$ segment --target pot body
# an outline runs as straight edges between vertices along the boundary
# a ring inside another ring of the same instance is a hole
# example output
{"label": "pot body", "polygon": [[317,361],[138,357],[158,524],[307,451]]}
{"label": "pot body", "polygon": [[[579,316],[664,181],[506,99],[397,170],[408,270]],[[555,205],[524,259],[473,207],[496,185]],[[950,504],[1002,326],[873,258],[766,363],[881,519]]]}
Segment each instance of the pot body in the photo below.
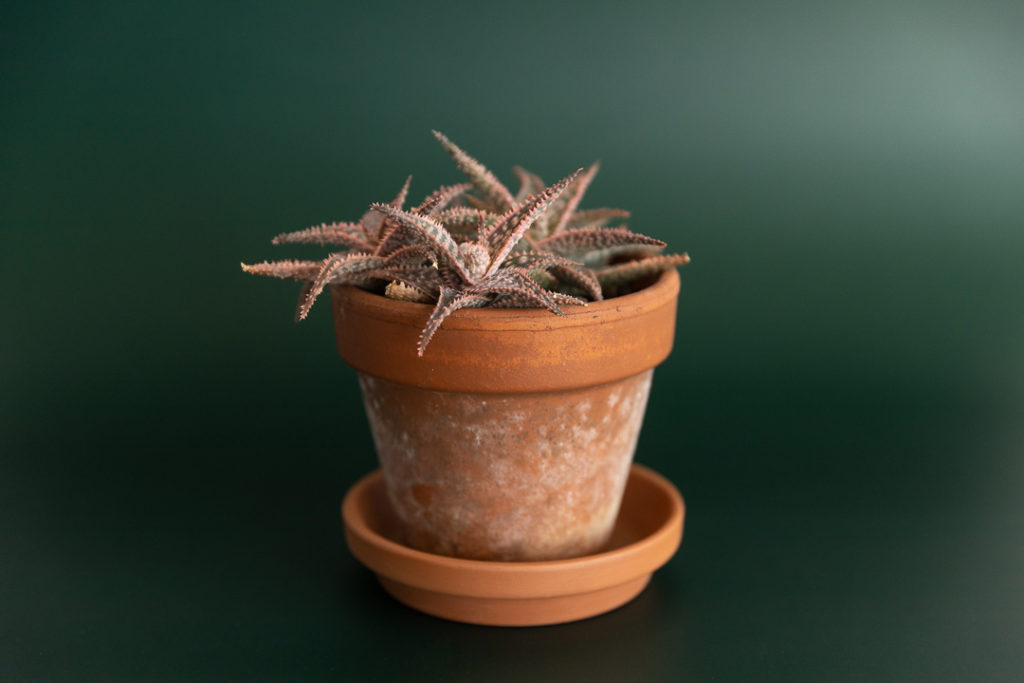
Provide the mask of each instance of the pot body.
{"label": "pot body", "polygon": [[642,291],[587,306],[564,307],[565,318],[541,310],[477,309],[457,311],[442,326],[421,358],[416,355],[416,340],[431,310],[430,306],[391,300],[350,287],[333,287],[336,335],[341,356],[358,371],[368,416],[392,507],[404,529],[403,542],[419,550],[464,558],[496,560],[542,560],[592,554],[606,543],[617,515],[641,425],[654,367],[668,355],[673,342],[678,275],[672,270]]}
{"label": "pot body", "polygon": [[608,384],[567,391],[517,395],[446,392],[419,388],[361,375],[360,380],[377,451],[388,485],[390,501],[405,530],[404,543],[423,551],[466,558],[512,560],[565,558],[588,554],[605,545],[617,515],[648,397],[652,370]]}

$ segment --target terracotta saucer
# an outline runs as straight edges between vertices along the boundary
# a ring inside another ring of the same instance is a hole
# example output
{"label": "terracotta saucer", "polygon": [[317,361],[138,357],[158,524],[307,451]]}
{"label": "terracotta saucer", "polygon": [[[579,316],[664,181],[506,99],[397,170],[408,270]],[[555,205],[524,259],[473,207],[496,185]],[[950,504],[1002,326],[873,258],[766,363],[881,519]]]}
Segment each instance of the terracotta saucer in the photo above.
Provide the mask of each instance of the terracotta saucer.
{"label": "terracotta saucer", "polygon": [[375,573],[385,590],[402,603],[423,612],[448,619],[477,624],[511,626],[543,625],[573,621],[594,616],[621,606],[638,595],[648,583],[653,572],[671,558],[681,542],[684,517],[684,501],[671,482],[646,467],[633,464],[613,536],[604,551],[579,558],[536,562],[496,562],[460,559],[417,551],[397,542],[381,471],[375,471],[357,482],[346,495],[342,505],[347,544],[356,558]]}

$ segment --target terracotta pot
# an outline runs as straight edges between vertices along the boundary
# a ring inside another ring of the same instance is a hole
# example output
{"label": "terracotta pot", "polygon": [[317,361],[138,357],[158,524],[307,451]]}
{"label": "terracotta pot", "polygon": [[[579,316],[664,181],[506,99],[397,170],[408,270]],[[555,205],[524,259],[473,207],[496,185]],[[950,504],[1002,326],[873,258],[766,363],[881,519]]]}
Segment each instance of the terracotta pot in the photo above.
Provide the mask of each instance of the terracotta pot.
{"label": "terracotta pot", "polygon": [[391,505],[403,528],[403,543],[422,551],[464,558],[496,560],[543,560],[582,556],[597,551],[608,541],[619,507],[639,433],[654,367],[667,357],[672,347],[679,280],[676,271],[668,271],[649,287],[629,295],[583,306],[564,307],[564,318],[536,309],[475,309],[458,311],[446,320],[421,358],[416,353],[416,342],[432,307],[392,300],[348,286],[332,288],[338,352],[358,372],[368,416]]}

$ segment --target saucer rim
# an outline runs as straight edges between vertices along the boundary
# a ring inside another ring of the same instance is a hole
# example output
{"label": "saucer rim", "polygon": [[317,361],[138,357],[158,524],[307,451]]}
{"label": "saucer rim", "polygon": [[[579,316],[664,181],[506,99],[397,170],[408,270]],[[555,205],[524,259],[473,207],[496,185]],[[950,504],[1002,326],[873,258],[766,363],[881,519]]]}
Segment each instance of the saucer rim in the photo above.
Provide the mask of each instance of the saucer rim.
{"label": "saucer rim", "polygon": [[385,537],[371,527],[359,513],[359,501],[384,475],[379,469],[364,476],[349,489],[341,505],[347,545],[359,561],[380,576],[422,590],[462,597],[488,599],[533,599],[590,593],[621,584],[652,573],[672,557],[680,545],[685,517],[685,502],[675,486],[667,479],[650,468],[634,462],[630,471],[630,482],[636,478],[653,485],[670,502],[667,518],[653,532],[621,547],[575,558],[537,561],[493,561],[455,558],[417,550]]}

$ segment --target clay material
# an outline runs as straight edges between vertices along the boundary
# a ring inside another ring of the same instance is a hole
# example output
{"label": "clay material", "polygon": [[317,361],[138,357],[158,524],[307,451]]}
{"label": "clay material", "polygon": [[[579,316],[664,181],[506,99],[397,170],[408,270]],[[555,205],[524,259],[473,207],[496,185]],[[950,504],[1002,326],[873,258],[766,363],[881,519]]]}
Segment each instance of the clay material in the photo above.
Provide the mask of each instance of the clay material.
{"label": "clay material", "polygon": [[382,586],[400,602],[426,613],[453,620],[486,625],[523,626],[561,623],[598,615],[622,605],[637,596],[649,582],[652,573],[670,559],[681,542],[685,509],[681,496],[670,482],[646,467],[633,464],[613,535],[601,552],[574,559],[534,562],[475,561],[436,555],[413,549],[398,542],[400,524],[391,508],[381,471],[372,473],[352,487],[341,504],[348,547],[361,562],[377,574]]}
{"label": "clay material", "polygon": [[585,306],[566,306],[564,318],[543,310],[478,309],[457,311],[441,327],[422,358],[416,355],[416,341],[431,308],[427,305],[390,300],[349,286],[332,289],[339,354],[359,372],[366,408],[393,509],[402,524],[404,543],[427,552],[474,559],[534,561],[585,555],[604,545],[611,533],[641,425],[653,368],[671,352],[679,281],[676,271],[669,271],[641,292]]}
{"label": "clay material", "polygon": [[360,379],[379,459],[389,482],[392,506],[404,523],[404,543],[424,551],[466,558],[511,560],[554,559],[588,554],[605,544],[615,519],[640,430],[652,373],[648,371],[617,382],[568,392],[522,395],[454,393],[420,389],[362,375]]}

